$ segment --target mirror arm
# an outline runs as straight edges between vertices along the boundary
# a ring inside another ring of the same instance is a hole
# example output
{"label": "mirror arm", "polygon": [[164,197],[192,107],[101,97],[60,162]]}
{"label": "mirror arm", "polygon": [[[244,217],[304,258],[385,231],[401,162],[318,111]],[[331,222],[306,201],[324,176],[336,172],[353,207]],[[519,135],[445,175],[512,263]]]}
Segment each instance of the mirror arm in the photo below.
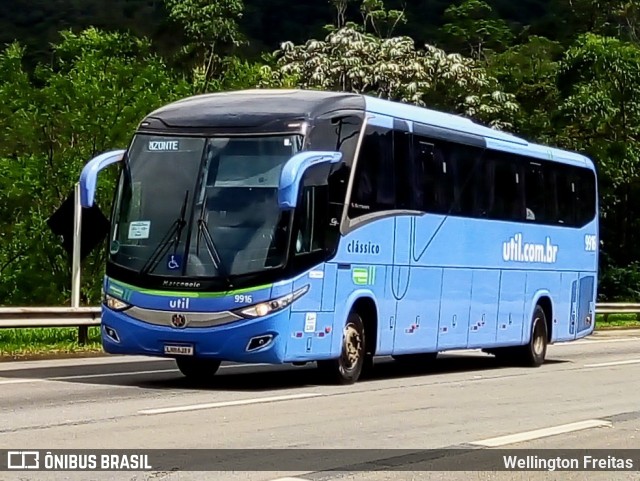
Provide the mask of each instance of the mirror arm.
{"label": "mirror arm", "polygon": [[98,175],[101,170],[114,163],[122,161],[126,150],[123,149],[107,152],[97,156],[88,162],[83,169],[80,178],[80,189],[81,203],[84,208],[92,207],[94,202]]}
{"label": "mirror arm", "polygon": [[324,163],[331,164],[335,164],[341,161],[343,155],[339,152],[317,152],[309,153],[302,161],[298,161],[298,156],[304,156],[306,152],[301,152],[292,158],[283,168],[280,179],[280,186],[278,194],[279,198],[278,201],[282,209],[294,209],[296,206],[301,181],[304,174],[309,168],[315,165]]}

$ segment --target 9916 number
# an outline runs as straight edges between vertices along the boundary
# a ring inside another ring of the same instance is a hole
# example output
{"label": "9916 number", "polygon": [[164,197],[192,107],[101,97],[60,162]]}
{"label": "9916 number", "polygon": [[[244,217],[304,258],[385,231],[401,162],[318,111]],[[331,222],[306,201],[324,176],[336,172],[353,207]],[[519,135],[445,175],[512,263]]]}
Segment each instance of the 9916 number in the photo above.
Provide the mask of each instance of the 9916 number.
{"label": "9916 number", "polygon": [[591,252],[593,252],[597,250],[597,240],[596,235],[585,235],[585,250]]}
{"label": "9916 number", "polygon": [[235,295],[234,298],[234,302],[237,303],[252,303],[253,301],[252,295],[248,294],[250,295]]}

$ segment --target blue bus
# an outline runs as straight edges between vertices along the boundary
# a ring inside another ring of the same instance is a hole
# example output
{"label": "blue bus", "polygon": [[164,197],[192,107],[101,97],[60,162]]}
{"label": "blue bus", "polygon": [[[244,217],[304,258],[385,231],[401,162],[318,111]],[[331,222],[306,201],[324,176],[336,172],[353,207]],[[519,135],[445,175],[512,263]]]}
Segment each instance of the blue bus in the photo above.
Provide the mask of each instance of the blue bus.
{"label": "blue bus", "polygon": [[544,362],[548,344],[583,338],[593,332],[598,268],[598,198],[594,162],[582,155],[536,144],[455,115],[357,94],[299,90],[249,90],[201,95],[171,103],[149,114],[139,125],[127,149],[101,155],[86,165],[81,177],[82,203],[87,207],[93,204],[99,170],[117,162],[122,165],[113,203],[104,286],[102,341],[106,353],[174,358],[184,376],[202,380],[214,375],[222,361],[296,365],[312,362],[335,383],[352,384],[371,366],[374,356],[387,356],[413,364],[427,363],[444,350],[479,349],[517,365],[536,367]]}

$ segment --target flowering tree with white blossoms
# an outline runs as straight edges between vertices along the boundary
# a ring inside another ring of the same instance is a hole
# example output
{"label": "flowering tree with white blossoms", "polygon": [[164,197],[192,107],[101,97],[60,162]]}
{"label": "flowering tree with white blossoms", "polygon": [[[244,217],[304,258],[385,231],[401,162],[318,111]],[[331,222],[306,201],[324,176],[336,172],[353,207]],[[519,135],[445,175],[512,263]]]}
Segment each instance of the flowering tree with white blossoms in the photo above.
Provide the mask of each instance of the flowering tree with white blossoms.
{"label": "flowering tree with white blossoms", "polygon": [[[412,38],[401,36],[382,38],[353,23],[348,23],[340,28],[331,28],[325,40],[312,39],[300,46],[286,41],[275,54],[276,68],[264,68],[265,80],[262,85],[266,87],[281,86],[337,91],[350,91],[461,114],[485,123],[496,129],[507,129],[511,127],[511,120],[518,109],[514,96],[501,91],[497,80],[487,74],[477,61],[455,53],[449,54],[431,45],[426,45],[424,49],[417,49]],[[371,21],[371,15],[363,11],[363,16]]]}

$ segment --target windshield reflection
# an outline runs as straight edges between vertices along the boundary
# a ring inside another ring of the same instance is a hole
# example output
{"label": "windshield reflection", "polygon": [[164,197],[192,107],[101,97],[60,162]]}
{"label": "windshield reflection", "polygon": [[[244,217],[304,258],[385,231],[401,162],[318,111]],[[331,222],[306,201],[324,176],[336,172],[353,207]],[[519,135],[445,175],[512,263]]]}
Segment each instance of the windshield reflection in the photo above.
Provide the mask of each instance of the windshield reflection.
{"label": "windshield reflection", "polygon": [[[134,140],[121,178],[115,205],[110,260],[123,267],[140,272],[145,266],[148,273],[162,276],[225,277],[253,273],[280,266],[284,262],[289,235],[289,216],[282,213],[277,203],[279,178],[284,164],[302,148],[302,137],[298,135],[218,138],[187,138],[140,135]],[[174,233],[171,228],[180,220],[184,198],[187,199],[186,217],[189,227]]]}

